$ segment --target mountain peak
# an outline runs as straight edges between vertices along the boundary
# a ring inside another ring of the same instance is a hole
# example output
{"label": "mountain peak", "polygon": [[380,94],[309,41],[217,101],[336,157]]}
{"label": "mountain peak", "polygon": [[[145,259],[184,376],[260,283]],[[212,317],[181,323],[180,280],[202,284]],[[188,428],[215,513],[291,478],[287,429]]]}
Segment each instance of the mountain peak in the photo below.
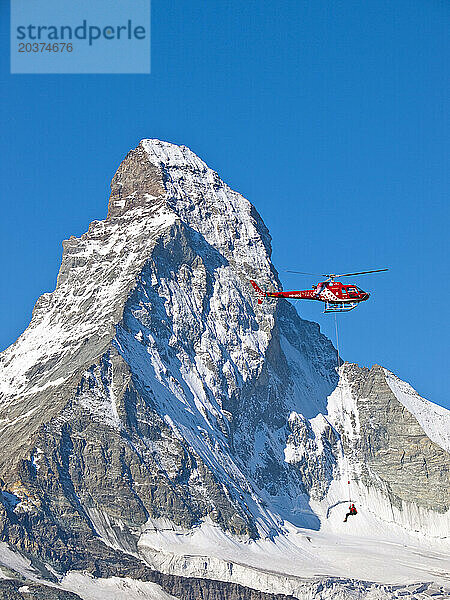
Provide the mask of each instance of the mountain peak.
{"label": "mountain peak", "polygon": [[176,180],[183,179],[184,187],[189,186],[191,193],[189,199],[194,203],[199,200],[199,195],[194,189],[196,184],[209,182],[219,186],[223,184],[216,172],[211,169],[192,151],[187,147],[155,139],[143,139],[134,150],[130,151],[119,167],[111,182],[111,195],[108,210],[108,218],[120,216],[129,210],[139,207],[151,206],[157,201],[168,197],[174,190],[169,187]]}
{"label": "mountain peak", "polygon": [[[207,241],[230,257],[238,245],[241,259],[248,258],[247,263],[253,269],[261,267],[263,279],[265,269],[256,254],[271,255],[271,237],[259,214],[249,201],[226,185],[215,171],[209,167],[190,148],[154,139],[145,139],[133,150],[123,160],[112,180],[107,220],[128,215],[144,219],[146,211],[162,204],[184,222],[205,237]],[[274,287],[279,285],[274,270],[269,280]]]}

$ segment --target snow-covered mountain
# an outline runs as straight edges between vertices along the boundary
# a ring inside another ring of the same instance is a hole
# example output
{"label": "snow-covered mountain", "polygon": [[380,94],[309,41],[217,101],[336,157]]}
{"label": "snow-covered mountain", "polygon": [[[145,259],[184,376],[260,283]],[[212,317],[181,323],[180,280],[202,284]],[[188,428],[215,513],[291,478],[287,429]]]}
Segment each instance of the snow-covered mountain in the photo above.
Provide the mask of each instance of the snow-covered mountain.
{"label": "snow-covered mountain", "polygon": [[[225,598],[377,598],[445,596],[449,580],[449,411],[420,398],[412,388],[378,365],[369,370],[344,362],[337,374],[337,353],[315,323],[302,320],[287,301],[255,303],[249,278],[257,279],[265,288],[281,287],[270,258],[270,235],[255,208],[186,147],[146,139],[125,158],[114,177],[106,221],[94,221],[83,236],[66,240],[56,290],[38,299],[29,328],[0,357],[0,522],[3,575],[18,594],[17,573],[47,597],[68,597]],[[359,514],[343,523],[350,493]]]}

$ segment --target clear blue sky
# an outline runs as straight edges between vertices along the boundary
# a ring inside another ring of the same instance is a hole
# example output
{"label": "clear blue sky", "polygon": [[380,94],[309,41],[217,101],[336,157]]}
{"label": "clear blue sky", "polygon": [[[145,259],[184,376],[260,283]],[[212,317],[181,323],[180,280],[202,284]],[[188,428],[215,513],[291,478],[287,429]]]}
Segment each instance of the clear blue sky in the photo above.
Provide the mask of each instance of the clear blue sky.
{"label": "clear blue sky", "polygon": [[[27,326],[35,300],[43,292],[53,290],[61,256],[61,240],[85,232],[91,220],[105,218],[110,180],[122,158],[144,137],[155,137],[189,146],[257,207],[273,235],[273,260],[277,267],[317,272],[358,270],[388,266],[390,273],[356,278],[356,283],[372,293],[370,301],[342,318],[342,352],[345,359],[369,366],[377,362],[389,368],[434,402],[450,407],[448,395],[449,285],[448,263],[449,183],[449,49],[450,3],[446,0],[282,0],[175,1],[154,0],[152,8],[152,75],[73,75],[69,76],[9,75],[8,2],[1,2],[1,182],[0,259],[1,263],[0,350],[10,345]],[[319,322],[324,332],[333,337],[333,316],[323,315],[319,304],[296,304],[300,315]],[[309,288],[315,280],[281,273],[285,288]]]}

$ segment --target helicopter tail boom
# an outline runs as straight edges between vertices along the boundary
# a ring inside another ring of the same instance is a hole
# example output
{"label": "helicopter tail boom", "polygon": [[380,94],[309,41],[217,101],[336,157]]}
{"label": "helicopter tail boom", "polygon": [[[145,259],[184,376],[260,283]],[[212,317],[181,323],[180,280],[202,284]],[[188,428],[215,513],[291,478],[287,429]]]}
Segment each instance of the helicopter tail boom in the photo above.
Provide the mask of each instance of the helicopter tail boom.
{"label": "helicopter tail boom", "polygon": [[315,294],[314,290],[294,291],[284,291],[268,292],[263,290],[259,287],[255,281],[250,280],[250,282],[257,294],[257,298],[258,304],[261,304],[264,298],[274,298],[297,299],[318,299]]}
{"label": "helicopter tail boom", "polygon": [[249,281],[258,295],[258,303],[261,304],[262,302],[262,298],[266,297],[267,295],[267,293],[262,290],[257,284],[255,281],[251,280]]}

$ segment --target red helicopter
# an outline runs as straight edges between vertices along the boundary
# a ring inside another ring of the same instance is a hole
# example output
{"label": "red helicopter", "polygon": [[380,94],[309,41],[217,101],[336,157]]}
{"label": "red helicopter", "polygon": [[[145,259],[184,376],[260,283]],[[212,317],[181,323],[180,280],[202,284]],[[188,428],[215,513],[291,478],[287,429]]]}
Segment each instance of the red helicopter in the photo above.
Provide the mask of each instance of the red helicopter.
{"label": "red helicopter", "polygon": [[[359,303],[365,301],[369,298],[370,294],[353,284],[345,285],[339,281],[334,281],[337,278],[388,271],[388,268],[368,271],[340,274],[323,274],[320,276],[328,278],[327,279],[308,290],[272,292],[263,291],[252,279],[250,281],[258,296],[258,303],[261,304],[264,298],[308,299],[320,301],[325,303],[324,313],[337,312],[344,312],[352,310],[357,307]],[[308,275],[313,275],[315,274],[295,271],[289,271],[287,272]]]}

